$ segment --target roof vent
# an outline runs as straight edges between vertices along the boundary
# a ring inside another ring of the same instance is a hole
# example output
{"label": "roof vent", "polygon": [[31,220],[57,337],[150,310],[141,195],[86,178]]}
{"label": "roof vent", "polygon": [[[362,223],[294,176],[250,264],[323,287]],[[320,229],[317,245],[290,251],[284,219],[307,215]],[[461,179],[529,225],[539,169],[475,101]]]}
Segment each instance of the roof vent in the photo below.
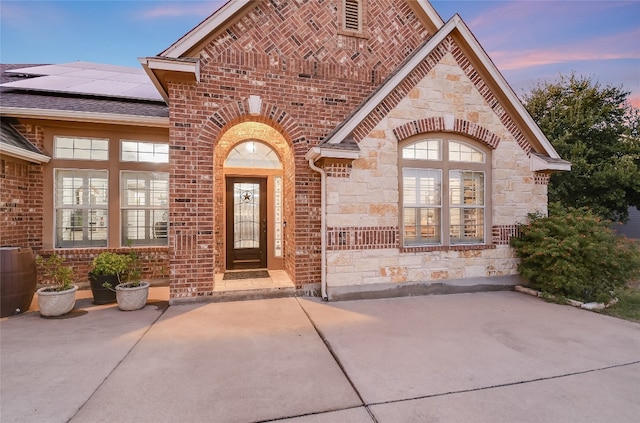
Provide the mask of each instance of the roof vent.
{"label": "roof vent", "polygon": [[344,7],[344,21],[345,29],[351,31],[361,31],[360,25],[361,5],[361,0],[345,0]]}

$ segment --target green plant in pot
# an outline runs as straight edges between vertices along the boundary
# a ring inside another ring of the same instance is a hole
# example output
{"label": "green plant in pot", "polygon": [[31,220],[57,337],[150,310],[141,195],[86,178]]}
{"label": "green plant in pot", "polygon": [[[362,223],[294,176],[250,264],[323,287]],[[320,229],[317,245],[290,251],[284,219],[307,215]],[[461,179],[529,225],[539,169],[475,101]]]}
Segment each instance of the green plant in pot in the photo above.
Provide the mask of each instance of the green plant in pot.
{"label": "green plant in pot", "polygon": [[78,288],[77,285],[73,284],[75,277],[72,267],[64,264],[64,258],[54,253],[47,258],[38,255],[35,263],[43,269],[42,280],[46,285],[37,290],[38,298],[38,304],[41,316],[50,317],[60,316],[69,313],[75,305],[75,294]]}
{"label": "green plant in pot", "polygon": [[141,263],[137,252],[133,251],[127,255],[127,268],[123,278],[118,285],[106,283],[103,285],[107,288],[115,290],[116,298],[118,306],[121,310],[128,311],[141,309],[146,305],[150,284],[141,280],[142,271]]}
{"label": "green plant in pot", "polygon": [[116,293],[114,288],[125,281],[129,270],[131,258],[128,255],[105,251],[96,256],[92,263],[92,268],[89,273],[89,279],[93,296],[93,304],[106,304],[116,302]]}

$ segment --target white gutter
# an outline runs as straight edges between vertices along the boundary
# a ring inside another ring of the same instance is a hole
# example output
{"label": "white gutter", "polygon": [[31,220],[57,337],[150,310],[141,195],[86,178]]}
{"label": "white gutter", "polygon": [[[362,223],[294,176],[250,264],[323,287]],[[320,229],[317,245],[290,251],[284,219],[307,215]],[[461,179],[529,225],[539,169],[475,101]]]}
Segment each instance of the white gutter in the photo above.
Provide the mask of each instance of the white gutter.
{"label": "white gutter", "polygon": [[9,107],[0,107],[0,115],[21,118],[26,118],[52,120],[114,124],[164,128],[169,128],[169,117],[156,117],[133,115],[125,115],[109,113],[85,112],[47,109],[40,109]]}
{"label": "white gutter", "polygon": [[321,174],[321,296],[324,301],[328,300],[327,292],[326,269],[326,199],[326,174],[322,168],[316,166],[313,159],[309,157],[308,162],[311,169]]}
{"label": "white gutter", "polygon": [[11,145],[3,143],[0,143],[0,154],[3,154],[23,160],[34,163],[40,164],[44,163],[48,163],[51,159],[50,157],[45,155],[27,150]]}

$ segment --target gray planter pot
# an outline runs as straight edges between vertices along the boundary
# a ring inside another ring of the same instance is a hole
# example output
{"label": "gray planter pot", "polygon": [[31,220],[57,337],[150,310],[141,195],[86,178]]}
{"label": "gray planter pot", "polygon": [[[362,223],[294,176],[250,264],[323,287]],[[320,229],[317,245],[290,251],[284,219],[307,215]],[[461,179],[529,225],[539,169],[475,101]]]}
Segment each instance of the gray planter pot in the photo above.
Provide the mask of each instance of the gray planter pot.
{"label": "gray planter pot", "polygon": [[78,288],[75,284],[70,289],[63,291],[48,291],[49,287],[43,287],[37,290],[39,311],[42,316],[49,317],[60,316],[69,313],[75,305],[75,295]]}
{"label": "gray planter pot", "polygon": [[121,310],[128,311],[141,309],[146,305],[150,284],[147,282],[141,282],[139,286],[133,287],[126,283],[122,284],[116,286],[116,297],[118,306]]}

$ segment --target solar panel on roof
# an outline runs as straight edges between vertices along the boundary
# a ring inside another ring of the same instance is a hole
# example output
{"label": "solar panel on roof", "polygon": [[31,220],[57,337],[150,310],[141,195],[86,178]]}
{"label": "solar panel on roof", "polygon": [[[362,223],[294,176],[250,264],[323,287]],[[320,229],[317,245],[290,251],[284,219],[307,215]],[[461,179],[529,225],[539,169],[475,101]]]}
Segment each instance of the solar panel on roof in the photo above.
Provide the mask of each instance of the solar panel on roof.
{"label": "solar panel on roof", "polygon": [[36,66],[9,70],[5,73],[30,75],[34,77],[3,84],[0,86],[18,88],[28,90],[100,95],[113,97],[155,100],[162,100],[161,96],[142,69],[85,62],[71,62],[73,63]]}

